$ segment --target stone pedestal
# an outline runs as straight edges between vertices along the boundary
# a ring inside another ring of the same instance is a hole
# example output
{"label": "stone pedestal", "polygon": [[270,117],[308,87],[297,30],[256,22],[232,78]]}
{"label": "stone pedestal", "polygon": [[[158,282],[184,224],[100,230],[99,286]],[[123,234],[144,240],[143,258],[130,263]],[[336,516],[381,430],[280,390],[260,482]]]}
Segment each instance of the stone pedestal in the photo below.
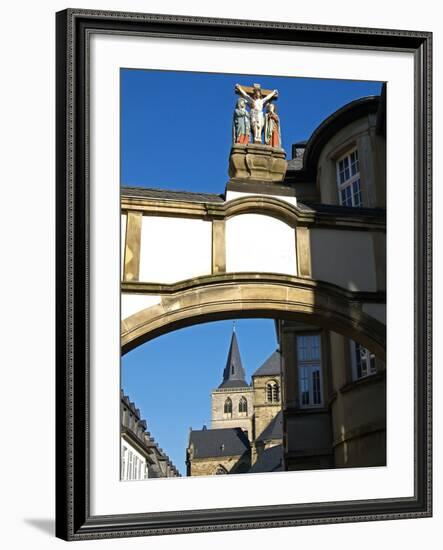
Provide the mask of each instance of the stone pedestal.
{"label": "stone pedestal", "polygon": [[287,167],[286,154],[284,150],[279,148],[275,148],[262,144],[250,144],[246,145],[240,144],[234,144],[231,150],[229,160],[229,175],[231,179],[240,180],[271,182],[282,182],[285,176]]}

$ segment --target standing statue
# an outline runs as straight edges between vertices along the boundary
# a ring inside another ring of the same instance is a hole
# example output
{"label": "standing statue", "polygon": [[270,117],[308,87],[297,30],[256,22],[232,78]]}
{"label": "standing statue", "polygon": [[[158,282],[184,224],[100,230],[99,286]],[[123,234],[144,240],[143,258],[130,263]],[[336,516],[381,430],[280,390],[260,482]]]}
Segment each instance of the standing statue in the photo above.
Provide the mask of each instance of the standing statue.
{"label": "standing statue", "polygon": [[246,108],[246,104],[245,99],[239,98],[237,102],[233,117],[233,143],[249,144],[251,126],[250,125],[250,117],[249,113]]}
{"label": "standing statue", "polygon": [[262,97],[262,93],[259,85],[254,85],[252,96],[246,93],[239,84],[236,84],[235,89],[250,105],[250,120],[254,139],[254,143],[262,143],[261,135],[263,130],[264,119],[263,112],[264,105],[274,97],[278,97],[278,91],[274,90],[264,97]]}
{"label": "standing statue", "polygon": [[280,120],[278,116],[275,111],[275,105],[271,103],[267,104],[267,112],[265,118],[264,134],[265,142],[268,146],[274,147],[281,148],[281,137]]}

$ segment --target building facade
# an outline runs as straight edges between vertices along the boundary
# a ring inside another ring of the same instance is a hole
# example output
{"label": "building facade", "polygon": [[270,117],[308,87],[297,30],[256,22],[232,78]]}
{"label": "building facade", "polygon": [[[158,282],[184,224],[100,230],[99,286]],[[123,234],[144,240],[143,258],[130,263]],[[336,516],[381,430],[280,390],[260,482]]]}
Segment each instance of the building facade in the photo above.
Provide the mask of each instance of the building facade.
{"label": "building facade", "polygon": [[[386,363],[359,343],[339,333],[308,324],[281,320],[279,324],[280,345],[284,359],[283,379],[285,407],[285,469],[335,467],[386,466]],[[323,211],[331,216],[347,216],[350,221],[356,212],[374,220],[384,218],[386,203],[386,142],[385,87],[380,97],[363,98],[346,105],[323,122],[307,141],[293,145],[293,159],[289,161],[286,178],[297,190],[297,197],[319,212]],[[365,288],[370,288],[378,301],[366,305],[366,310],[385,324],[386,276],[386,238],[385,227],[368,226],[363,238],[361,231],[337,236],[333,231],[311,232],[311,236],[324,251],[313,259],[311,277],[320,281],[334,273],[334,283],[351,290],[363,290],[362,281],[366,279]]]}
{"label": "building facade", "polygon": [[121,481],[139,480],[151,478],[172,477],[179,477],[180,473],[166,454],[147,430],[147,424],[145,420],[140,418],[140,411],[121,390],[121,464],[120,477]]}
{"label": "building facade", "polygon": [[[380,96],[362,98],[347,104],[323,121],[306,141],[293,144],[292,157],[286,164],[284,151],[264,144],[233,144],[229,160],[229,178],[223,195],[135,188],[122,188],[122,347],[126,351],[169,329],[232,316],[277,318],[280,369],[274,380],[278,386],[278,406],[267,401],[267,391],[273,394],[271,373],[255,374],[247,384],[233,349],[221,385],[212,392],[212,429],[192,431],[188,446],[189,474],[201,459],[201,474],[254,470],[265,450],[278,454],[274,441],[280,441],[284,470],[386,465],[386,129],[385,89]],[[281,415],[280,440],[276,439],[275,420]],[[230,429],[230,441],[221,441]]]}

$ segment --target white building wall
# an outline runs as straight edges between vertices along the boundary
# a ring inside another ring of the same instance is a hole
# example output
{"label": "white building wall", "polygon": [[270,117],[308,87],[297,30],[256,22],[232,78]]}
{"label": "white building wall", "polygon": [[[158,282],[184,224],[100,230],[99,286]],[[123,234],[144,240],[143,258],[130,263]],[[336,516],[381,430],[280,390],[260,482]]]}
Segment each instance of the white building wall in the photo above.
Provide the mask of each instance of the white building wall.
{"label": "white building wall", "polygon": [[268,198],[275,198],[282,201],[289,203],[293,206],[297,206],[297,199],[295,196],[275,195],[271,195],[264,193],[255,192],[253,193],[247,192],[229,191],[229,189],[226,193],[226,202],[227,202],[244,197],[258,196],[262,196]]}
{"label": "white building wall", "polygon": [[129,444],[127,440],[121,438],[121,480],[139,480],[148,478],[148,470],[146,460],[133,446]]}
{"label": "white building wall", "polygon": [[212,235],[212,223],[203,220],[165,217],[144,216],[142,222],[142,231],[140,257],[140,281],[158,283],[171,283],[211,273]]}
{"label": "white building wall", "polygon": [[294,228],[279,220],[272,217],[260,214],[242,214],[228,219],[226,223],[226,266],[227,272],[267,272],[297,275],[295,232]]}
{"label": "white building wall", "polygon": [[128,294],[122,293],[121,298],[121,319],[124,320],[132,315],[149,307],[159,304],[161,300],[160,296],[153,295],[133,294]]}

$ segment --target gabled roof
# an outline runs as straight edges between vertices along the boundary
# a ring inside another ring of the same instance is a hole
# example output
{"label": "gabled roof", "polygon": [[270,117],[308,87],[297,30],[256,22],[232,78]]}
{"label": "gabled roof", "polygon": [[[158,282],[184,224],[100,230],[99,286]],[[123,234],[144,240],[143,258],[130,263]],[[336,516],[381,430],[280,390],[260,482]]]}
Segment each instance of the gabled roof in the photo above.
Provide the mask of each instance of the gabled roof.
{"label": "gabled roof", "polygon": [[264,450],[255,463],[251,468],[248,473],[258,473],[279,471],[283,471],[283,448],[281,444],[269,448]]}
{"label": "gabled roof", "polygon": [[220,388],[248,387],[245,378],[245,372],[243,368],[236,335],[235,331],[233,331],[229,350],[226,365],[223,374],[223,380],[219,387]]}
{"label": "gabled roof", "polygon": [[277,376],[281,374],[280,367],[281,355],[279,351],[274,351],[271,355],[253,374],[253,376]]}
{"label": "gabled roof", "polygon": [[274,440],[278,440],[283,438],[283,420],[282,411],[279,411],[278,413],[259,436],[257,440],[265,441]]}
{"label": "gabled roof", "polygon": [[247,436],[241,428],[226,428],[222,429],[216,429],[190,430],[189,445],[193,444],[194,450],[194,458],[222,457],[227,456],[240,456],[249,451],[250,451],[250,444]]}

